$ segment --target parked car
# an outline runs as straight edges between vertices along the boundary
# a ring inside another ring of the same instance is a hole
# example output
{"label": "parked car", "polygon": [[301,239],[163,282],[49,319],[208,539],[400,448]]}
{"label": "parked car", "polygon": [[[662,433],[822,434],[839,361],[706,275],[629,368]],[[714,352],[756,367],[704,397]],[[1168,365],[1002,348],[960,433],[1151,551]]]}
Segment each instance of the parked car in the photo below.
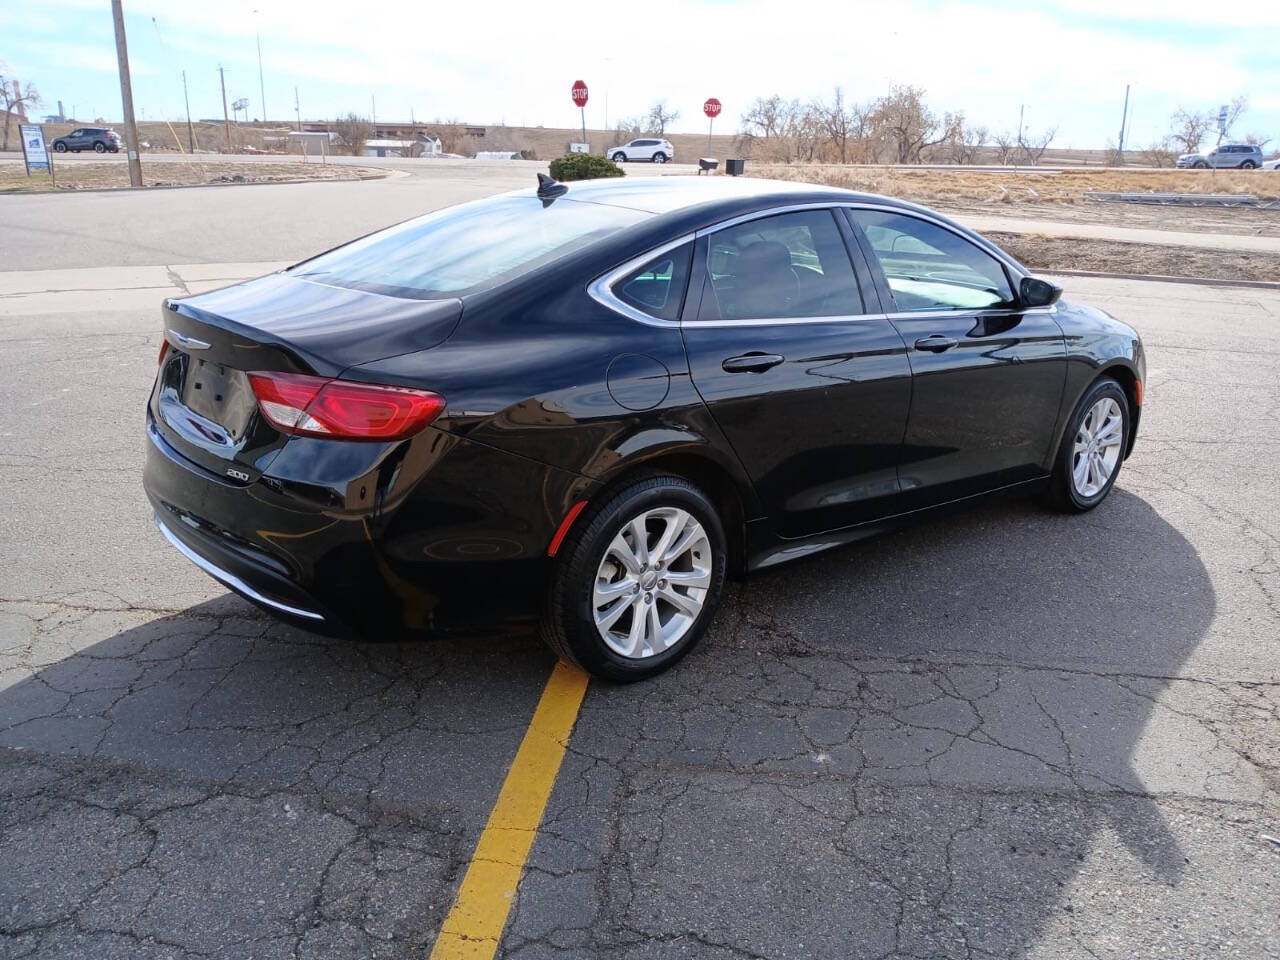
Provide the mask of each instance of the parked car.
{"label": "parked car", "polygon": [[1106,498],[1136,440],[1146,366],[1140,335],[1102,310],[1059,300],[1061,290],[982,237],[929,209],[896,200],[813,185],[730,178],[633,178],[558,184],[543,175],[541,187],[455,206],[391,227],[252,282],[163,302],[164,341],[146,415],[145,487],[161,532],[185,556],[231,589],[294,623],[385,637],[457,624],[537,617],[554,652],[609,680],[638,680],[672,665],[700,639],[713,619],[724,583],[991,493],[1035,492],[1066,512],[1090,511]]}
{"label": "parked car", "polygon": [[115,153],[120,150],[122,139],[113,128],[87,127],[77,129],[66,135],[55,139],[52,144],[54,151],[62,153],[69,151],[78,152],[84,149],[92,149],[99,153],[110,152]]}
{"label": "parked car", "polygon": [[606,155],[616,163],[643,160],[661,164],[674,159],[674,148],[668,140],[659,138],[639,138],[617,147],[610,148]]}
{"label": "parked car", "polygon": [[1177,166],[1183,168],[1231,168],[1252,169],[1261,166],[1263,162],[1262,150],[1258,145],[1229,143],[1219,145],[1211,150],[1203,153],[1189,153],[1181,155],[1176,162]]}

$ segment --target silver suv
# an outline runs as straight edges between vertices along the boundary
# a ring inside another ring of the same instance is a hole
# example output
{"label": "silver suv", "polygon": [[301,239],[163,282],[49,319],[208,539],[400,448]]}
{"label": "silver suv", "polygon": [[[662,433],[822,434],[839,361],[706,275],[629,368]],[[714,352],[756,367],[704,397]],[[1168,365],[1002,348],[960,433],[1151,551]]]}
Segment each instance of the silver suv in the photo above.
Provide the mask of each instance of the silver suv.
{"label": "silver suv", "polygon": [[674,148],[668,140],[660,138],[637,138],[626,144],[611,148],[606,154],[615,163],[640,160],[649,160],[655,163],[664,163],[674,158]]}
{"label": "silver suv", "polygon": [[1229,168],[1252,169],[1259,167],[1264,160],[1260,146],[1249,144],[1228,143],[1219,145],[1206,153],[1188,153],[1179,157],[1175,165],[1181,168]]}

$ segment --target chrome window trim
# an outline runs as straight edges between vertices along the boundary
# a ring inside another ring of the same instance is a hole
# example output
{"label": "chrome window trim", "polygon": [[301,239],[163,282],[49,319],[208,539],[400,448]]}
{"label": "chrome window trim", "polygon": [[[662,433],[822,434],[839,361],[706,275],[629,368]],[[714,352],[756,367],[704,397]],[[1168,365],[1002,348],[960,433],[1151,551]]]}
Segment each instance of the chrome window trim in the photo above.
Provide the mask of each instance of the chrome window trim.
{"label": "chrome window trim", "polygon": [[889,315],[881,313],[868,313],[852,315],[827,315],[812,317],[786,318],[763,318],[696,320],[684,325],[687,329],[694,330],[706,327],[743,327],[855,322],[887,319]]}
{"label": "chrome window trim", "polygon": [[653,259],[694,240],[695,234],[687,234],[677,239],[651,249],[627,261],[597,278],[588,285],[587,292],[596,301],[607,308],[628,318],[647,325],[669,328],[679,328],[679,320],[672,321],[652,316],[624,302],[613,293],[612,287],[627,275]]}
{"label": "chrome window trim", "polygon": [[[919,219],[944,229],[981,250],[1008,267],[1016,277],[1030,276],[1026,270],[996,246],[986,241],[978,243],[943,220],[914,209],[869,202],[829,200],[779,206],[740,215],[682,236],[638,255],[598,277],[588,285],[587,292],[598,304],[637,322],[659,327],[680,328],[683,322],[657,318],[629,305],[613,294],[612,286],[650,260],[682,245],[739,224],[788,213],[824,209],[833,211],[838,208],[875,210]],[[1005,308],[981,308],[929,311],[897,311],[848,315],[795,318],[755,318],[736,320],[690,321],[689,327],[710,327],[755,326],[866,320],[954,317],[969,314],[1000,315],[1028,315],[1057,313],[1055,305],[1020,310]],[[689,285],[695,281],[691,275]]]}
{"label": "chrome window trim", "polygon": [[198,567],[216,580],[266,606],[284,613],[311,620],[320,621],[325,619],[323,615],[311,610],[292,606],[264,595],[251,587],[238,577],[214,564],[189,547],[176,536],[163,521],[156,517],[154,521],[160,532],[177,550]]}

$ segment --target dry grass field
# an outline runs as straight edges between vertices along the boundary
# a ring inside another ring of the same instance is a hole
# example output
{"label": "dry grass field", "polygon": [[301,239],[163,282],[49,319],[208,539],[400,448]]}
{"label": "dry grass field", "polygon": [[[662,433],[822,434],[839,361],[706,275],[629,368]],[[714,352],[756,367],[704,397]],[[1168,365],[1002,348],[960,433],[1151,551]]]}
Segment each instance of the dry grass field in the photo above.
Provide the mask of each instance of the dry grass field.
{"label": "dry grass field", "polygon": [[[144,183],[149,187],[230,183],[265,183],[328,179],[361,179],[386,176],[386,171],[348,165],[323,165],[317,162],[303,163],[298,159],[283,159],[279,162],[265,161],[242,162],[229,160],[206,164],[200,162],[199,158],[163,160],[148,155],[143,162]],[[120,161],[60,163],[55,159],[56,188],[48,175],[40,173],[27,177],[21,164],[7,165],[0,169],[0,193],[32,193],[56,190],[120,189],[129,187],[127,164]]]}
{"label": "dry grass field", "polygon": [[1280,172],[1258,170],[1240,171],[1161,170],[1108,168],[1038,171],[1033,168],[1010,168],[1006,170],[972,169],[964,167],[918,169],[843,165],[759,164],[748,166],[749,175],[779,179],[823,183],[849,189],[886,195],[938,206],[982,204],[1000,205],[1045,204],[1069,205],[1087,202],[1085,196],[1088,191],[1117,192],[1175,192],[1217,194],[1247,193],[1262,199],[1280,199]]}

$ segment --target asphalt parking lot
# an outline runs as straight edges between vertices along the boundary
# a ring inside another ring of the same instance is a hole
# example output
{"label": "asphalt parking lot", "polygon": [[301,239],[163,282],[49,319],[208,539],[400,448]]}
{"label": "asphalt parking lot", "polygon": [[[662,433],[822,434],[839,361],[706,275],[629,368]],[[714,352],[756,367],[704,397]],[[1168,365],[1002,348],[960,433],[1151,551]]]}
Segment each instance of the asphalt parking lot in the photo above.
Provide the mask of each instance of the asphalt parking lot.
{"label": "asphalt parking lot", "polygon": [[[1141,438],[1109,501],[1083,518],[1054,515],[1025,500],[1000,502],[806,561],[731,587],[714,631],[677,670],[637,687],[589,686],[496,954],[509,958],[1280,957],[1280,828],[1280,292],[1070,277],[1066,293],[1101,306],[1143,330],[1150,362]],[[0,199],[0,482],[0,957],[263,958],[427,957],[554,665],[536,637],[516,633],[367,646],[309,635],[270,620],[186,563],[155,533],[141,488],[142,416],[158,349],[160,297],[245,277],[428,207],[523,184],[502,171],[347,183]]]}

